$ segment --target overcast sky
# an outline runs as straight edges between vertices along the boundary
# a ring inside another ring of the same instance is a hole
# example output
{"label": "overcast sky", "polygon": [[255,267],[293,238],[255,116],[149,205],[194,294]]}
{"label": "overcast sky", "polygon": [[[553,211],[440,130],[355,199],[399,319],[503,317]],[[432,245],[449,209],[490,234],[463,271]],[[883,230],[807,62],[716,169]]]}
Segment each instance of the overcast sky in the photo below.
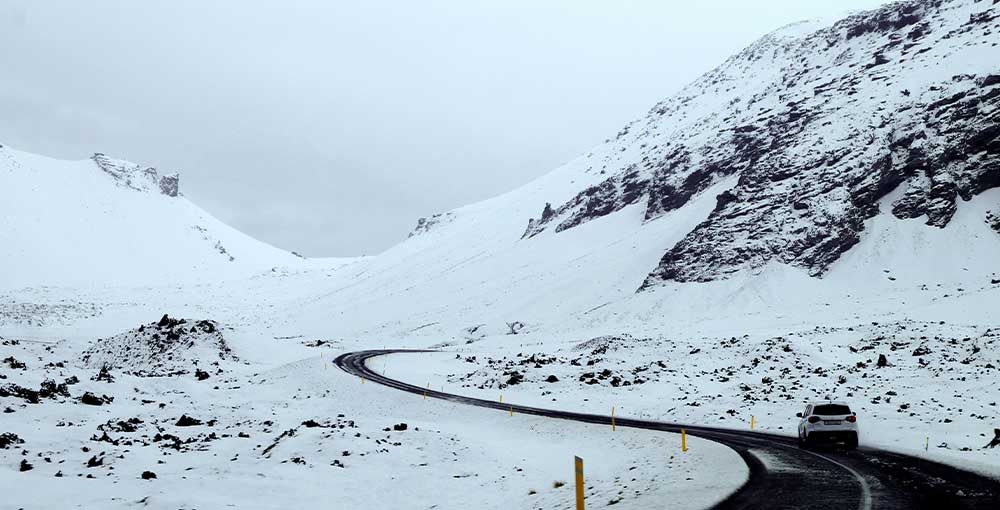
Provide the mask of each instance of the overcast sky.
{"label": "overcast sky", "polygon": [[214,215],[260,240],[311,256],[374,254],[405,238],[417,218],[494,196],[519,186],[583,152],[760,36],[790,22],[878,6],[881,0],[715,0],[708,2],[551,0],[467,0],[163,1],[0,0],[0,141],[25,151],[78,160],[98,151],[181,174],[181,192]]}

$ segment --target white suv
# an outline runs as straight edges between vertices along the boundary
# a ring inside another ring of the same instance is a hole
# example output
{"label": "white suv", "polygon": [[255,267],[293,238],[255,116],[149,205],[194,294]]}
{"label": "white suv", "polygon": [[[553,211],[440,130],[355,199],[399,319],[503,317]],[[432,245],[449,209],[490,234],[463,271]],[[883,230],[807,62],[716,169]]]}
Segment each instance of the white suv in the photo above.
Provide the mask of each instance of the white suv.
{"label": "white suv", "polygon": [[823,442],[841,443],[848,449],[855,449],[858,445],[858,430],[856,413],[852,412],[847,403],[830,401],[807,405],[804,412],[795,414],[801,419],[798,428],[798,439],[800,448],[810,446]]}

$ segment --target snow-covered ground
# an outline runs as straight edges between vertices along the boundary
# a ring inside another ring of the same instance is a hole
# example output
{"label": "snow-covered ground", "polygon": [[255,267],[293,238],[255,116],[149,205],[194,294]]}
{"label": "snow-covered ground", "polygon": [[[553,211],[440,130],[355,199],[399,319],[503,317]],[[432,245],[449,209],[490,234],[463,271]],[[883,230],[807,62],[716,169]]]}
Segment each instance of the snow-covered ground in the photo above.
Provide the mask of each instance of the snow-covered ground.
{"label": "snow-covered ground", "polygon": [[[293,362],[247,363],[227,359],[215,365],[203,358],[208,377],[200,380],[194,372],[173,377],[138,377],[111,370],[112,381],[96,380],[100,371],[80,366],[78,347],[69,341],[8,343],[2,349],[27,367],[12,370],[5,362],[4,382],[37,389],[46,378],[61,383],[74,375],[80,381],[68,385],[69,396],[43,397],[35,404],[4,396],[4,431],[24,440],[1,451],[0,481],[18,490],[6,489],[2,508],[129,508],[141,505],[156,508],[274,508],[332,506],[340,508],[571,508],[573,504],[573,456],[584,458],[588,500],[621,503],[624,508],[650,508],[669,498],[680,508],[705,508],[736,489],[747,479],[747,469],[733,451],[711,442],[689,437],[689,451],[682,454],[678,436],[584,425],[496,412],[421,398],[361,381],[331,366],[333,350],[316,346],[310,356]],[[95,406],[77,400],[88,391],[104,404]],[[199,421],[196,425],[178,426],[183,415]],[[18,473],[22,459],[33,469]],[[148,470],[156,479],[141,479]]]}

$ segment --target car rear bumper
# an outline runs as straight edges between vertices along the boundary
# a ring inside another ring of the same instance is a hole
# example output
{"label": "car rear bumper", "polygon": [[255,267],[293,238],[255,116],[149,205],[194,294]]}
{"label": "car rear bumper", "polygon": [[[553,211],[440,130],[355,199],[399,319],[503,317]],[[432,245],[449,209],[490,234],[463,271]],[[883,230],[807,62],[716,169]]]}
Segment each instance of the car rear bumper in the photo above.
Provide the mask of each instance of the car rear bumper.
{"label": "car rear bumper", "polygon": [[857,431],[853,430],[827,431],[814,431],[816,430],[808,432],[808,440],[814,442],[828,442],[830,443],[845,442],[856,440],[858,436]]}

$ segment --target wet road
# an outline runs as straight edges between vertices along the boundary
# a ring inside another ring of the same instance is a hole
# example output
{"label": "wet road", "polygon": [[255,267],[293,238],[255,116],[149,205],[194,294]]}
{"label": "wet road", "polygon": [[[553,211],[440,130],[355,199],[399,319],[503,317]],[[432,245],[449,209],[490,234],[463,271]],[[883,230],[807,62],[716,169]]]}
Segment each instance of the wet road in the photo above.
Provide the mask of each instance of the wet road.
{"label": "wet road", "polygon": [[[812,450],[799,449],[793,438],[763,433],[623,418],[615,418],[616,426],[673,432],[684,429],[690,434],[724,444],[736,451],[750,467],[750,478],[740,490],[714,508],[719,509],[835,509],[839,510],[898,509],[981,509],[1000,510],[1000,481],[923,459],[865,447],[854,451]],[[457,403],[523,414],[595,424],[611,425],[609,416],[553,410],[485,400],[435,391],[384,377],[368,369],[366,360],[386,354],[429,352],[409,350],[374,350],[343,354],[334,361],[343,370],[372,382],[407,392]]]}

